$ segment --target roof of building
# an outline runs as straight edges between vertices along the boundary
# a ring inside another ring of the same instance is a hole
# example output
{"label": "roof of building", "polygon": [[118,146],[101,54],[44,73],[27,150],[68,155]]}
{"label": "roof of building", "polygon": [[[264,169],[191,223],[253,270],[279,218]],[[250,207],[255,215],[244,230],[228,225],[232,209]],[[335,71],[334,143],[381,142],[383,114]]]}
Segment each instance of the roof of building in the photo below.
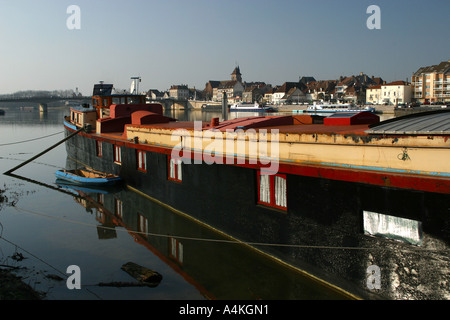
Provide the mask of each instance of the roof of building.
{"label": "roof of building", "polygon": [[334,89],[337,83],[337,81],[335,80],[322,80],[320,81],[312,81],[307,84],[307,90],[314,90],[319,91],[332,92]]}
{"label": "roof of building", "polygon": [[207,84],[208,85],[209,83],[212,88],[216,88],[220,85],[221,81],[211,80],[209,80]]}
{"label": "roof of building", "polygon": [[372,77],[371,79],[375,84],[379,85],[383,83],[383,79],[380,77]]}
{"label": "roof of building", "polygon": [[153,94],[158,97],[162,97],[164,94],[164,92],[162,92],[156,89],[151,89],[147,91],[147,95]]}
{"label": "roof of building", "polygon": [[450,60],[446,61],[444,61],[439,64],[430,66],[424,67],[419,68],[414,74],[416,76],[417,76],[424,73],[450,73]]}
{"label": "roof of building", "polygon": [[227,81],[221,81],[218,87],[218,89],[234,88],[233,87],[240,81],[234,80],[231,80]]}
{"label": "roof of building", "polygon": [[402,86],[408,85],[408,83],[404,81],[395,81],[390,83],[384,84],[382,85],[385,86],[389,86],[394,85],[392,86],[397,85],[397,86],[404,85]]}
{"label": "roof of building", "polygon": [[298,81],[305,84],[308,84],[310,82],[316,81],[314,77],[310,76],[304,76]]}
{"label": "roof of building", "polygon": [[356,75],[345,77],[341,77],[338,81],[337,85],[338,87],[347,86],[366,87],[374,85],[382,84],[383,80],[379,77],[375,78],[374,76],[370,77],[365,74],[361,73],[360,75]]}
{"label": "roof of building", "polygon": [[244,91],[245,92],[254,92],[258,90],[259,89],[258,86],[253,85],[253,86],[246,87]]}
{"label": "roof of building", "polygon": [[187,90],[188,88],[188,86],[186,85],[172,85],[170,89],[173,90],[178,90],[182,89]]}
{"label": "roof of building", "polygon": [[278,88],[277,88],[276,92],[281,93],[286,93],[293,88],[298,88],[301,90],[305,88],[306,87],[303,83],[295,82],[285,82],[283,85]]}

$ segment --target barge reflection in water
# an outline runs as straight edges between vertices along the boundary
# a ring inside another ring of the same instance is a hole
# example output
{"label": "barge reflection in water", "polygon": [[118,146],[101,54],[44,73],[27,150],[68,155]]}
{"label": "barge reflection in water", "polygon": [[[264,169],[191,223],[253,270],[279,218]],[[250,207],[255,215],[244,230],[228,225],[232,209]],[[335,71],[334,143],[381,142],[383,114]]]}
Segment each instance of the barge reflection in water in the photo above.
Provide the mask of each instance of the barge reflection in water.
{"label": "barge reflection in water", "polygon": [[[123,228],[141,245],[149,250],[192,285],[207,299],[233,300],[238,299],[257,300],[261,299],[270,300],[337,299],[348,299],[349,296],[322,284],[299,272],[263,255],[236,241],[181,214],[168,210],[163,206],[134,192],[124,189],[105,193],[106,189],[90,190],[72,186],[59,186],[66,189],[71,187],[78,196],[73,198],[96,218],[99,224],[97,228],[98,239],[112,239],[116,237],[119,228]],[[163,276],[165,272],[158,270]]]}
{"label": "barge reflection in water", "polygon": [[[200,211],[191,211],[189,217],[176,209],[173,214],[161,213],[162,209],[144,195],[132,192],[104,195],[102,208],[117,222],[123,223],[137,239],[150,249],[162,253],[169,265],[202,288],[205,296],[221,299],[307,299],[352,298],[377,299],[449,299],[450,289],[446,284],[450,281],[449,267],[450,219],[448,214],[450,199],[448,195],[401,190],[314,178],[300,177],[295,181],[297,198],[290,200],[300,202],[302,210],[295,216],[275,212],[270,216],[261,217],[250,212],[246,214],[221,211],[205,220]],[[285,266],[294,266],[279,269],[280,265],[270,260],[260,260],[261,256],[257,252],[249,253],[248,248],[238,245],[240,241],[267,254]],[[294,270],[303,272],[307,277],[300,277]],[[126,208],[128,217],[122,216]]]}

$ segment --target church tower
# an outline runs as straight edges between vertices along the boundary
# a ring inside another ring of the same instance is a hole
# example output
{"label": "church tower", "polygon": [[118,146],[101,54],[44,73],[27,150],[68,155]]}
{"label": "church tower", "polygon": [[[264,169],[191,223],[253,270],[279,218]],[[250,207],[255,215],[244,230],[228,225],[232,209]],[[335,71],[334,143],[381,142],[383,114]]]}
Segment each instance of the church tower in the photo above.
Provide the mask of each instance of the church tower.
{"label": "church tower", "polygon": [[237,66],[234,70],[231,75],[231,80],[233,81],[237,81],[242,82],[242,79],[239,66]]}

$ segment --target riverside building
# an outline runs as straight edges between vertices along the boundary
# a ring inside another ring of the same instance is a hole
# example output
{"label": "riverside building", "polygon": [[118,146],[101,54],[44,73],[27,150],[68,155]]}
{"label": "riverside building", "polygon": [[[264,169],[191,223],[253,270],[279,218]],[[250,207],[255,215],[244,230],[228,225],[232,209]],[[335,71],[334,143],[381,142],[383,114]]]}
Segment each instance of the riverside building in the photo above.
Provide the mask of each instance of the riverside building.
{"label": "riverside building", "polygon": [[413,91],[413,96],[419,103],[428,103],[439,102],[446,103],[450,102],[450,59],[439,64],[420,68],[413,74],[411,79]]}

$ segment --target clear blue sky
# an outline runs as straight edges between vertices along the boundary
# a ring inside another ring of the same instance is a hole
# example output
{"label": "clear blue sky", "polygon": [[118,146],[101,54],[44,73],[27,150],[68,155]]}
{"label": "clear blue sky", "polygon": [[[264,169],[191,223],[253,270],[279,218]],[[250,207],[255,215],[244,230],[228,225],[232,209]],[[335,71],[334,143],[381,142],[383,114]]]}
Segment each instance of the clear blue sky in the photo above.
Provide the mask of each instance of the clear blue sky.
{"label": "clear blue sky", "polygon": [[[134,0],[0,0],[0,94],[26,89],[37,90],[80,89],[83,94],[91,94],[93,84],[101,80],[114,84],[117,88],[128,89],[133,75],[142,77],[140,89],[147,90],[153,88],[166,91],[172,84],[185,84],[202,90],[208,80],[227,80],[238,63],[245,81],[262,81],[275,85],[298,80],[300,76],[312,76],[319,80],[336,79],[341,76],[363,73],[381,77],[387,81],[404,80],[420,67],[439,63],[450,59],[450,0],[394,0],[384,1],[370,0]],[[381,8],[381,30],[370,30],[365,26],[370,14],[366,14],[367,7],[373,4]],[[81,12],[81,29],[69,31],[65,22],[71,15],[66,12],[69,5],[79,5]]]}

